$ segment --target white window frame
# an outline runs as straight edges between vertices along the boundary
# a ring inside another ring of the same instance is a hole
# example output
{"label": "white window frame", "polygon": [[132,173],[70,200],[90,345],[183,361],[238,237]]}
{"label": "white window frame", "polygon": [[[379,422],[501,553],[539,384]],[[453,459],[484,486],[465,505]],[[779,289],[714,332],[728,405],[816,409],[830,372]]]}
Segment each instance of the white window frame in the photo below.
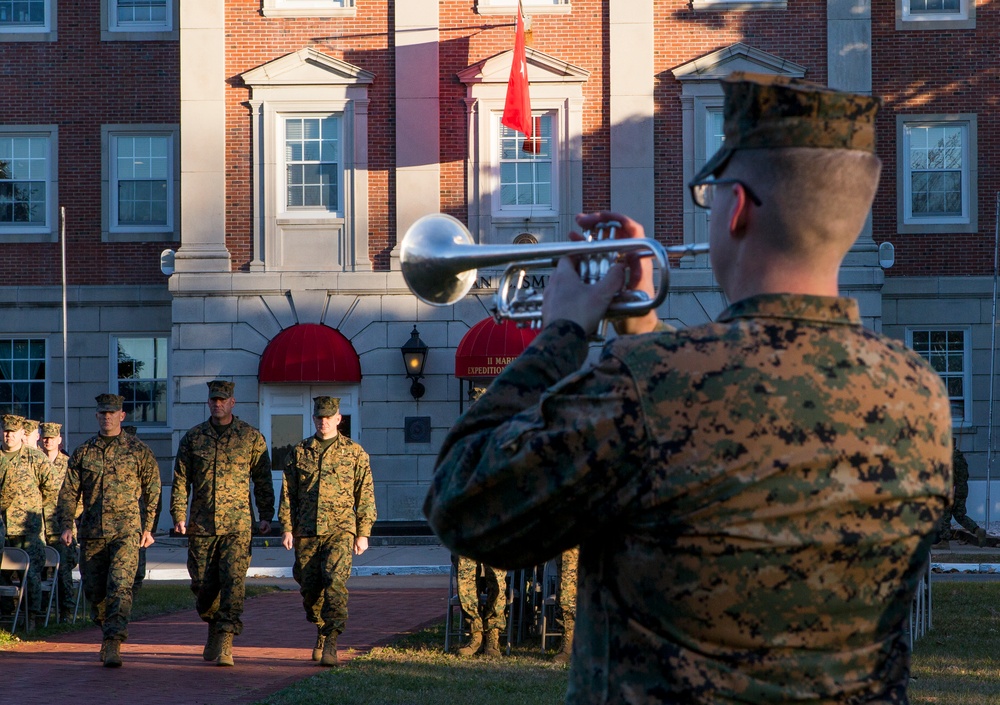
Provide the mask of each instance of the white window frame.
{"label": "white window frame", "polygon": [[101,0],[101,13],[102,41],[156,41],[179,40],[179,6],[180,0],[165,0],[166,19],[162,22],[131,22],[119,24],[117,20],[118,0]]}
{"label": "white window frame", "polygon": [[[134,425],[140,428],[161,428],[169,425],[171,405],[170,376],[171,354],[169,333],[124,333],[110,336],[109,373],[110,386],[114,394],[120,394],[120,385],[123,380],[119,377],[118,362],[118,340],[150,340],[163,342],[166,369],[164,377],[139,377],[137,381],[145,382],[162,383],[165,391],[164,408],[164,419],[144,422],[127,419],[123,424]],[[126,404],[131,402],[126,396]]]}
{"label": "white window frame", "polygon": [[[29,358],[16,358],[20,360],[42,360],[45,372],[44,380],[36,380],[29,377],[25,378],[14,376],[12,367],[10,378],[2,381],[0,385],[15,385],[19,384],[40,385],[42,392],[42,402],[33,402],[41,405],[41,413],[43,418],[47,417],[49,388],[48,380],[49,362],[49,348],[47,339],[40,335],[5,335],[0,340],[4,343],[11,343],[12,346],[19,342],[27,342],[30,349],[31,343],[41,343],[43,347],[42,358],[31,357],[29,352]],[[15,407],[4,405],[0,407],[0,413],[12,413],[35,419],[29,407],[27,411],[22,407]],[[14,358],[0,357],[0,363],[13,362]],[[29,395],[29,406],[31,401]]]}
{"label": "white window frame", "polygon": [[787,9],[787,0],[692,0],[691,6],[693,10],[712,11],[741,11],[764,10],[783,10]]}
{"label": "white window frame", "polygon": [[[940,370],[935,370],[943,378],[953,410],[956,405],[956,398],[962,410],[962,418],[957,418],[953,412],[953,426],[969,426],[972,421],[972,379],[971,348],[972,340],[970,328],[958,326],[915,326],[906,328],[906,345],[912,349],[934,367],[928,358],[920,351],[915,350],[913,340],[914,333],[934,333],[938,332],[953,333],[962,333],[963,337],[962,349],[963,365],[961,374],[942,374]],[[963,392],[962,396],[953,398],[948,387],[948,378],[956,378],[961,376]]]}
{"label": "white window frame", "polygon": [[0,242],[12,243],[51,242],[57,240],[58,230],[57,224],[58,198],[58,129],[56,125],[38,126],[0,126],[0,139],[9,138],[43,138],[47,140],[48,153],[47,160],[45,221],[41,225],[18,224],[6,224],[0,221]]}
{"label": "white window frame", "polygon": [[[493,218],[530,218],[534,217],[553,218],[557,217],[560,210],[559,195],[559,186],[562,168],[560,164],[559,154],[564,153],[563,140],[559,126],[559,118],[558,111],[552,110],[546,111],[532,110],[532,120],[545,116],[552,122],[550,158],[551,171],[550,186],[550,200],[548,204],[514,205],[503,205],[501,197],[501,133],[503,129],[501,123],[502,111],[493,112],[492,130],[493,134],[491,159],[493,166],[491,173],[494,178],[491,189],[495,196],[491,200]],[[519,134],[518,142],[523,142],[524,136]]]}
{"label": "white window frame", "polygon": [[896,29],[900,31],[915,30],[942,30],[975,29],[976,25],[975,9],[976,5],[975,0],[960,0],[960,9],[955,13],[915,12],[911,11],[912,0],[896,0]]}
{"label": "white window frame", "polygon": [[[180,240],[180,167],[179,125],[156,125],[102,125],[102,239],[106,242],[175,242]],[[130,136],[165,137],[169,139],[169,157],[170,161],[168,181],[168,219],[165,225],[120,225],[117,221],[117,167],[115,161],[117,138]]]}
{"label": "white window frame", "polygon": [[[977,118],[975,114],[939,115],[897,115],[897,233],[974,233],[978,231],[978,215]],[[955,216],[921,216],[912,214],[910,154],[910,128],[935,126],[938,125],[963,128],[962,203],[962,214]]]}
{"label": "white window frame", "polygon": [[[48,41],[53,42],[57,40],[56,2],[52,0],[43,0],[44,22],[37,25],[6,25],[0,24],[0,42]],[[0,12],[4,4],[0,2]]]}
{"label": "white window frame", "polygon": [[[524,11],[528,18],[534,14],[569,14],[572,10],[571,0],[522,0]],[[516,14],[519,0],[476,0],[475,9],[478,15],[491,15]]]}
{"label": "white window frame", "polygon": [[[280,112],[276,114],[276,128],[274,136],[277,142],[274,152],[278,155],[275,178],[277,202],[273,205],[279,218],[297,219],[308,218],[344,218],[345,188],[344,131],[345,115],[341,112],[295,112]],[[289,119],[321,119],[336,118],[338,123],[337,148],[338,153],[337,166],[337,209],[306,206],[288,207],[287,159],[286,161],[287,125]]]}
{"label": "white window frame", "polygon": [[262,14],[266,17],[356,17],[356,0],[262,0]]}

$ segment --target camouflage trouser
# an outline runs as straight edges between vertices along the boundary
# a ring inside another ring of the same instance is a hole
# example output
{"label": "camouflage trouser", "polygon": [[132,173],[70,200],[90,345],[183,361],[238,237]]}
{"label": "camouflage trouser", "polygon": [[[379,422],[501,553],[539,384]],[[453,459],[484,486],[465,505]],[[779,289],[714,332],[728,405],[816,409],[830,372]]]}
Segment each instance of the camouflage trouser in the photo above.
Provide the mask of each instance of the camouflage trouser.
{"label": "camouflage trouser", "polygon": [[73,588],[73,569],[77,566],[79,558],[79,546],[76,540],[69,546],[63,543],[60,535],[47,535],[46,544],[56,549],[60,557],[60,565],[58,575],[58,614],[65,616],[70,615],[75,607],[76,594]]}
{"label": "camouflage trouser", "polygon": [[295,538],[295,561],[293,567],[293,576],[299,585],[307,620],[317,625],[324,635],[339,634],[343,632],[348,615],[348,595],[346,583],[351,571],[355,536],[347,533],[333,535]]}
{"label": "camouflage trouser", "polygon": [[29,613],[37,616],[43,614],[41,590],[41,576],[46,559],[44,545],[40,534],[12,534],[6,536],[6,546],[23,549],[28,553],[30,562],[29,566],[27,587],[28,591],[26,596]]}
{"label": "camouflage trouser", "polygon": [[[456,571],[459,600],[464,614],[469,621],[471,633],[477,633],[494,629],[503,630],[506,625],[506,571],[481,564],[473,560],[459,556]],[[480,600],[480,593],[485,593],[485,602]]]}
{"label": "camouflage trouser", "polygon": [[564,630],[574,630],[577,600],[577,569],[579,552],[579,548],[573,548],[562,553],[558,562],[559,568],[559,594],[558,599],[560,620]]}
{"label": "camouflage trouser", "polygon": [[140,538],[138,532],[120,536],[97,539],[81,539],[81,569],[85,596],[91,605],[91,619],[102,628],[104,639],[125,641],[128,636],[128,622],[132,606],[132,583],[137,563]]}
{"label": "camouflage trouser", "polygon": [[980,528],[976,522],[967,515],[966,505],[969,491],[967,481],[957,481],[954,488],[954,500],[951,509],[943,516],[938,528],[938,540],[948,540],[952,538],[951,519],[953,518],[964,528],[971,533],[975,534]]}
{"label": "camouflage trouser", "polygon": [[196,597],[196,608],[202,620],[214,625],[221,631],[240,635],[243,625],[241,620],[245,596],[245,579],[250,563],[251,533],[210,536],[189,536],[187,568],[191,579],[191,589]]}

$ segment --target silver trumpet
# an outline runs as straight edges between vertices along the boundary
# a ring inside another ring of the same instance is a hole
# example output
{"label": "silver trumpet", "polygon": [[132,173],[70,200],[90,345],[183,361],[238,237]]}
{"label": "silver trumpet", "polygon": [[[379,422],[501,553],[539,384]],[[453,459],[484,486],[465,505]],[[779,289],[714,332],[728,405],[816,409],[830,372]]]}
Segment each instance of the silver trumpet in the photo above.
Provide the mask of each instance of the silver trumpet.
{"label": "silver trumpet", "polygon": [[591,284],[603,277],[619,256],[631,253],[643,257],[652,257],[658,267],[659,281],[653,296],[634,290],[622,291],[609,305],[606,315],[608,319],[638,316],[658,307],[666,298],[669,280],[668,254],[702,254],[709,251],[706,243],[666,247],[649,238],[614,239],[614,231],[621,225],[613,221],[599,224],[596,235],[585,232],[586,241],[527,245],[492,246],[476,245],[470,232],[458,219],[446,214],[431,214],[420,218],[407,230],[400,244],[400,261],[403,277],[412,293],[427,304],[438,306],[450,305],[465,297],[476,281],[478,268],[507,265],[498,284],[494,304],[494,316],[498,321],[509,319],[524,325],[538,326],[541,320],[542,293],[523,286],[525,278],[530,269],[553,268],[561,257],[572,256],[577,258],[581,279]]}

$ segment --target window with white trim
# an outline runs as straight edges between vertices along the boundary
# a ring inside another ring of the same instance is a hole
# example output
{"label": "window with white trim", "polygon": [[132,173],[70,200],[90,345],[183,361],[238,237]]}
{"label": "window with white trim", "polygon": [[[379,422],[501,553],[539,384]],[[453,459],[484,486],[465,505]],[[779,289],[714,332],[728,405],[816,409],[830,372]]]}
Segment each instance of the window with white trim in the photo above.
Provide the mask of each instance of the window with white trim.
{"label": "window with white trim", "polygon": [[499,123],[500,115],[497,116],[499,131],[499,198],[495,203],[495,212],[499,215],[510,215],[514,212],[523,211],[538,213],[542,211],[554,212],[558,211],[557,195],[553,188],[557,178],[556,172],[557,166],[552,155],[557,152],[557,137],[553,128],[554,116],[550,114],[533,115],[533,138],[527,141],[523,134]]}
{"label": "window with white trim", "polygon": [[45,419],[46,365],[46,343],[44,339],[19,338],[0,339],[0,413],[11,413],[38,420]]}
{"label": "window with white trim", "polygon": [[698,167],[699,171],[703,164],[720,149],[725,140],[724,133],[724,111],[722,106],[709,106],[705,108],[706,127],[705,125],[706,148],[705,153],[706,157]]}
{"label": "window with white trim", "polygon": [[109,0],[112,9],[109,15],[109,31],[145,32],[154,31],[170,31],[173,27],[173,3],[177,0]]}
{"label": "window with white trim", "polygon": [[975,232],[976,213],[975,122],[974,116],[898,116],[900,137],[899,182],[900,232]]}
{"label": "window with white trim", "polygon": [[337,115],[322,115],[314,116],[282,115],[281,120],[283,127],[283,160],[284,188],[282,212],[299,212],[317,211],[336,214],[342,211],[341,178],[342,167],[341,152],[341,117]]}
{"label": "window with white trim", "polygon": [[169,336],[146,336],[124,337],[112,337],[114,369],[112,376],[115,392],[124,397],[123,410],[126,414],[125,423],[131,425],[165,425],[167,421],[169,372],[168,363]]}
{"label": "window with white trim", "polygon": [[55,138],[55,128],[11,127],[0,126],[0,236],[6,241],[36,241],[35,236],[48,236],[54,231],[55,221]]}
{"label": "window with white trim", "polygon": [[128,241],[174,241],[179,239],[179,181],[178,128],[171,125],[104,125],[102,129],[102,184],[103,190],[102,223],[105,240]]}
{"label": "window with white trim", "polygon": [[975,29],[975,2],[968,0],[896,0],[896,30],[948,29]]}
{"label": "window with white trim", "polygon": [[0,0],[0,32],[48,32],[50,25],[50,0]]}
{"label": "window with white trim", "polygon": [[262,0],[262,15],[269,17],[351,17],[355,15],[355,0]]}
{"label": "window with white trim", "polygon": [[[534,13],[540,14],[555,13],[565,13],[571,11],[571,0],[521,0],[526,15],[529,16]],[[519,0],[476,0],[476,13],[483,15],[516,13]]]}
{"label": "window with white trim", "polygon": [[908,346],[927,361],[943,380],[950,402],[953,423],[960,423],[969,419],[970,401],[968,393],[971,382],[971,367],[969,363],[970,349],[970,331],[966,329],[930,329],[908,329],[906,333]]}
{"label": "window with white trim", "polygon": [[692,0],[691,8],[695,10],[732,11],[767,9],[787,9],[787,0]]}

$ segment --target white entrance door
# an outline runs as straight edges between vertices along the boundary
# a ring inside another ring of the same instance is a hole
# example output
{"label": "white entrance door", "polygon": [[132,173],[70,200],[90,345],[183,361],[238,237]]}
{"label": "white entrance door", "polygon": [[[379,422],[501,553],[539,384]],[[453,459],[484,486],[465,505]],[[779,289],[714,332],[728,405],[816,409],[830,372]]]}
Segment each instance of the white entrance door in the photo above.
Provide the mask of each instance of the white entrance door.
{"label": "white entrance door", "polygon": [[357,441],[361,442],[360,415],[358,411],[358,385],[336,385],[328,384],[302,385],[277,384],[261,386],[261,430],[267,442],[272,462],[272,479],[275,484],[276,501],[280,496],[282,463],[286,454],[294,445],[315,432],[312,420],[313,398],[317,396],[339,397],[340,401],[340,411],[343,417],[340,429],[343,434]]}

